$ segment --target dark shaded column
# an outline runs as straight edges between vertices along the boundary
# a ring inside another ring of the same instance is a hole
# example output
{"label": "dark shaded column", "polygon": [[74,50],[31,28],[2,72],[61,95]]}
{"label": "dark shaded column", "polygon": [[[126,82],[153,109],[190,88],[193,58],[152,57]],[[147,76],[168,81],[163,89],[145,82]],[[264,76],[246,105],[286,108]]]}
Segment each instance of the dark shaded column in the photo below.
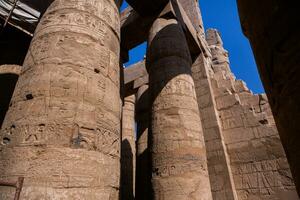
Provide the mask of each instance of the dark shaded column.
{"label": "dark shaded column", "polygon": [[[20,176],[25,177],[21,196],[21,200],[44,199],[98,199],[105,200],[118,199],[119,193],[120,163],[120,131],[121,109],[120,91],[119,38],[120,21],[118,7],[115,0],[55,0],[43,16],[36,30],[23,65],[23,70],[17,84],[11,103],[1,130],[0,139],[8,138],[9,142],[0,144],[0,180],[14,182]],[[9,192],[4,187],[0,187],[0,199],[7,199],[14,194]]]}
{"label": "dark shaded column", "polygon": [[124,101],[122,123],[122,133],[121,156],[121,193],[122,191],[121,198],[123,200],[133,200],[135,195],[135,177],[136,155],[135,132],[135,121],[134,117],[135,113],[135,96],[133,95],[125,98]]}
{"label": "dark shaded column", "polygon": [[136,200],[152,200],[151,183],[151,160],[149,146],[150,120],[150,109],[151,111],[150,102],[150,98],[149,94],[148,85],[144,85],[139,88],[137,95],[136,112],[135,118],[136,116],[137,127],[136,156]]}
{"label": "dark shaded column", "polygon": [[0,129],[1,127],[10,103],[16,84],[21,71],[21,66],[13,65],[1,65],[0,68]]}
{"label": "dark shaded column", "polygon": [[283,145],[285,149],[286,153],[298,192],[300,195],[300,133],[300,80],[300,39],[299,41],[300,29],[299,25],[300,21],[298,12],[299,7],[296,1],[270,0],[262,1],[255,0],[251,1],[247,1],[237,0],[241,22],[245,35],[249,38],[256,60],[263,83],[267,94]]}
{"label": "dark shaded column", "polygon": [[154,193],[154,199],[166,200],[183,199],[194,199],[205,200],[212,199],[208,175],[206,154],[204,142],[194,84],[191,74],[191,58],[185,37],[181,27],[175,19],[170,19],[158,18],[154,23],[150,32],[148,44],[147,66],[149,73],[149,89],[151,94],[152,106],[152,130],[151,145],[152,167],[152,181]]}

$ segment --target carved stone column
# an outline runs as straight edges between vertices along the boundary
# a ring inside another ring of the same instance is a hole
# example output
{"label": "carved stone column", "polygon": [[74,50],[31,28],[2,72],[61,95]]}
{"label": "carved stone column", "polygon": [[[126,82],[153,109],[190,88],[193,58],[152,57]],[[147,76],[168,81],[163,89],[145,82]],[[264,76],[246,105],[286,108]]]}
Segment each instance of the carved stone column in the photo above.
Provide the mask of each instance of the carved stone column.
{"label": "carved stone column", "polygon": [[[119,90],[119,28],[119,10],[115,0],[55,0],[48,9],[41,20],[37,28],[24,64],[24,68],[17,84],[12,101],[1,131],[0,139],[9,138],[9,142],[0,144],[0,180],[15,182],[19,176],[25,177],[24,184],[21,195],[21,200],[44,199],[92,199],[110,200],[118,199],[119,190],[120,162],[120,111],[121,104]],[[6,188],[0,187],[0,199],[12,199],[13,193]]]}
{"label": "carved stone column", "polygon": [[181,27],[175,19],[170,19],[158,18],[154,23],[150,32],[148,44],[148,49],[147,66],[149,73],[149,87],[153,103],[152,108],[152,131],[151,144],[152,166],[152,181],[154,193],[154,199],[166,200],[183,199],[187,200],[190,199],[207,200],[212,199],[208,175],[206,154],[204,142],[194,84],[191,74],[191,58],[185,37]]}
{"label": "carved stone column", "polygon": [[136,200],[152,200],[151,187],[151,164],[149,148],[149,142],[148,137],[149,139],[150,119],[150,105],[149,98],[150,98],[149,94],[148,85],[144,85],[139,88],[137,95],[136,111],[137,133],[137,140],[136,144],[137,148],[136,163]]}
{"label": "carved stone column", "polygon": [[124,101],[122,123],[122,133],[121,156],[121,182],[122,200],[133,200],[135,195],[135,177],[136,155],[135,132],[135,121],[134,117],[135,113],[135,95],[131,95],[133,96],[126,97]]}

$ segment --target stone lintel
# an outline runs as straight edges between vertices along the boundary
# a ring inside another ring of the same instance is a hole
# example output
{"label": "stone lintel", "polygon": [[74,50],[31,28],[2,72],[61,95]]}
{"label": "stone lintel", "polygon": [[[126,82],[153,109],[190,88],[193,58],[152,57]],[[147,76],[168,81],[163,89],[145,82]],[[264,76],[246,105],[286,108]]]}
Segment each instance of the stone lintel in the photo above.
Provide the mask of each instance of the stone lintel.
{"label": "stone lintel", "polygon": [[148,16],[144,17],[140,16],[137,12],[130,7],[127,7],[121,14],[121,44],[122,52],[124,56],[123,59],[124,62],[128,61],[128,56],[126,56],[126,55],[130,49],[132,49],[145,41],[146,41],[148,33],[152,24],[156,17],[154,16]]}
{"label": "stone lintel", "polygon": [[121,42],[122,52],[124,56],[124,62],[128,61],[127,52],[131,49],[146,41],[150,28],[157,16],[167,16],[176,18],[181,24],[184,30],[185,35],[187,40],[191,55],[193,60],[202,52],[206,53],[209,51],[204,47],[206,47],[205,43],[199,36],[193,25],[182,6],[178,1],[173,1],[166,4],[166,5],[159,15],[140,15],[137,11],[130,7],[124,10],[121,15]]}
{"label": "stone lintel", "polygon": [[172,1],[172,6],[175,13],[177,19],[181,24],[183,28],[187,41],[192,59],[194,60],[198,57],[202,50],[205,45],[201,44],[200,42],[201,42],[200,38],[199,38],[196,30],[195,29],[186,12],[178,0],[174,0],[176,1]]}
{"label": "stone lintel", "polygon": [[143,85],[148,83],[148,74],[145,66],[145,62],[144,60],[125,68],[124,69],[124,77],[125,93],[125,97],[129,96],[136,93],[139,87],[140,87]]}
{"label": "stone lintel", "polygon": [[137,11],[140,15],[145,16],[157,15],[158,14],[163,10],[165,6],[169,1],[170,0],[127,0],[128,4]]}
{"label": "stone lintel", "polygon": [[3,74],[12,74],[17,75],[19,76],[21,72],[22,67],[18,65],[0,65],[0,75]]}

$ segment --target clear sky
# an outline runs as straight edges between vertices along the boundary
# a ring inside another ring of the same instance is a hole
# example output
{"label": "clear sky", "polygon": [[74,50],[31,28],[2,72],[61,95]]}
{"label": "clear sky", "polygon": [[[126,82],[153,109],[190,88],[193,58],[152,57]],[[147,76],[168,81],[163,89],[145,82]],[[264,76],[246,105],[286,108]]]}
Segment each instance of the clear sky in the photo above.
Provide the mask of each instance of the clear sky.
{"label": "clear sky", "polygon": [[[247,39],[243,34],[241,29],[236,2],[236,0],[199,0],[200,5],[202,13],[205,29],[211,28],[215,28],[219,30],[221,34],[224,44],[225,49],[229,51],[230,60],[231,64],[231,68],[237,78],[245,81],[250,89],[255,93],[260,93],[264,92],[258,73],[256,65],[251,48]],[[146,45],[145,43],[130,51],[130,62],[125,64],[127,66],[136,62],[143,59],[145,53]],[[123,10],[127,5],[125,2],[122,7]]]}

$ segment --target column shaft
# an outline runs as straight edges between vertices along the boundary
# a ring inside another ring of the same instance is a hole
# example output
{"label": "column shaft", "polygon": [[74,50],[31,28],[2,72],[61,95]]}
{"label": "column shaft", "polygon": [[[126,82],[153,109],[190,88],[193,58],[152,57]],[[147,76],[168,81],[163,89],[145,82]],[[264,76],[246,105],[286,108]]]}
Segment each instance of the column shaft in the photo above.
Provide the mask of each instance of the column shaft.
{"label": "column shaft", "polygon": [[[8,137],[11,142],[0,145],[0,180],[15,182],[19,176],[25,177],[24,184],[21,195],[21,200],[44,199],[97,199],[105,200],[118,199],[119,190],[120,158],[120,122],[121,108],[119,81],[119,35],[120,23],[118,7],[115,0],[55,0],[47,10],[37,28],[24,63],[24,67],[16,87],[11,104],[2,128],[0,138]],[[12,198],[13,193],[9,192],[6,188],[0,187],[0,199]]]}
{"label": "column shaft", "polygon": [[151,183],[151,162],[149,150],[149,143],[150,115],[149,94],[148,85],[144,85],[139,88],[137,95],[136,111],[137,133],[137,141],[136,172],[136,200],[152,200]]}
{"label": "column shaft", "polygon": [[135,122],[134,118],[135,110],[135,97],[134,95],[126,97],[124,101],[123,111],[122,124],[122,133],[121,156],[121,182],[122,200],[133,200],[135,195],[135,170],[136,156],[135,133]]}
{"label": "column shaft", "polygon": [[167,200],[182,199],[186,200],[190,199],[207,200],[212,199],[208,175],[206,154],[204,142],[194,84],[191,74],[191,59],[185,37],[181,27],[175,19],[168,19],[158,18],[154,23],[150,32],[148,47],[147,67],[149,72],[149,88],[151,93],[152,107],[152,131],[151,144],[152,166],[152,181],[154,193],[154,199]]}

